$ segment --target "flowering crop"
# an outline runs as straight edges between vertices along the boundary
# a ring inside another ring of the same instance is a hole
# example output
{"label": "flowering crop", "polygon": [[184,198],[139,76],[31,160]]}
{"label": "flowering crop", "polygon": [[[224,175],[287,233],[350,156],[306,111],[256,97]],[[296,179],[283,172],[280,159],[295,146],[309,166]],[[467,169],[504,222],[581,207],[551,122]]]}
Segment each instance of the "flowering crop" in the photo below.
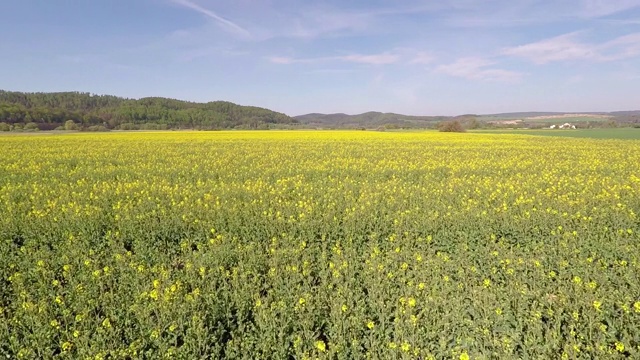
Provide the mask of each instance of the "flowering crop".
{"label": "flowering crop", "polygon": [[419,133],[274,131],[268,132],[207,132],[78,134],[0,137],[0,354],[12,358],[68,358],[91,359],[124,358],[329,358],[334,359],[389,358],[485,359],[494,358],[623,358],[640,356],[640,173],[640,141],[546,138],[510,135]]}

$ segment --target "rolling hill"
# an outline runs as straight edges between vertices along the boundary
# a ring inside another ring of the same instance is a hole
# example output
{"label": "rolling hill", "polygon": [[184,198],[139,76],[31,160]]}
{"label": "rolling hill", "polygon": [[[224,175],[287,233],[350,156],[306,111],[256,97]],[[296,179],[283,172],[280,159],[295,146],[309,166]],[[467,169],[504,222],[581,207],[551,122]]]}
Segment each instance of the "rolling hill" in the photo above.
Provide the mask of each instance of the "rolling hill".
{"label": "rolling hill", "polygon": [[616,112],[518,112],[481,115],[469,114],[454,116],[415,116],[392,113],[370,112],[354,115],[350,115],[342,113],[326,114],[316,113],[294,116],[301,126],[315,128],[365,128],[369,129],[382,128],[435,128],[441,121],[458,120],[467,128],[504,126],[513,127],[542,127],[548,124],[556,124],[566,122],[579,123],[583,126],[602,126],[612,121],[621,124],[640,124],[640,111],[618,111]]}
{"label": "rolling hill", "polygon": [[98,95],[76,92],[42,93],[29,93],[0,91],[0,122],[13,127],[30,125],[31,129],[36,127],[42,130],[50,130],[63,125],[66,121],[71,120],[83,128],[94,127],[102,127],[108,129],[134,129],[139,128],[162,129],[188,128],[193,129],[221,129],[240,128],[255,129],[297,124],[298,121],[284,114],[258,107],[238,105],[230,102],[216,101],[205,103],[198,103],[158,97],[151,97],[139,99],[131,99],[107,95]]}
{"label": "rolling hill", "polygon": [[309,127],[332,128],[375,128],[379,127],[396,128],[432,128],[439,122],[452,118],[444,116],[414,116],[391,113],[373,112],[367,112],[356,115],[348,115],[343,113],[325,114],[313,113],[293,117],[302,124]]}

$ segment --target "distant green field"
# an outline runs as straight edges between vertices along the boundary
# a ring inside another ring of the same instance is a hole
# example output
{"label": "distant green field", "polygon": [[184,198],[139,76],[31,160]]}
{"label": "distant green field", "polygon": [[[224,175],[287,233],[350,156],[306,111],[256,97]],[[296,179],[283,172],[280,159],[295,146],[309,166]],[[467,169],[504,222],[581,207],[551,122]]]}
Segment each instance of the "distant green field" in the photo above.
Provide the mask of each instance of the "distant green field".
{"label": "distant green field", "polygon": [[497,121],[517,120],[518,119],[522,120],[526,122],[544,123],[555,124],[561,124],[567,122],[571,123],[580,122],[603,122],[609,120],[606,118],[595,116],[577,116],[573,117],[551,118],[538,118],[540,119],[525,117],[517,117],[507,116],[503,117],[497,116],[480,116],[477,120],[486,122]]}
{"label": "distant green field", "polygon": [[640,129],[632,128],[615,128],[613,129],[589,129],[567,130],[553,130],[549,129],[543,130],[529,130],[525,129],[519,130],[475,130],[471,133],[477,133],[512,134],[542,136],[573,137],[571,138],[591,138],[614,139],[640,139]]}
{"label": "distant green field", "polygon": [[566,122],[570,123],[577,122],[587,122],[591,121],[596,122],[604,122],[610,119],[600,117],[588,116],[579,116],[575,117],[553,118],[532,119],[530,118],[524,120],[530,122],[554,123],[561,124]]}

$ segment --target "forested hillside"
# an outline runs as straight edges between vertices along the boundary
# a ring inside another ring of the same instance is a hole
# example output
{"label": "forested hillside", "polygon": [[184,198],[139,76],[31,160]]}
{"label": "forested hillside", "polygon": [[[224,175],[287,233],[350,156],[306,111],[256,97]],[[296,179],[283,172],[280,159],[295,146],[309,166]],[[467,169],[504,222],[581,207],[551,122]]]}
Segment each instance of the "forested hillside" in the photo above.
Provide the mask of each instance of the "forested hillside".
{"label": "forested hillside", "polygon": [[271,124],[294,124],[298,121],[284,114],[262,108],[237,105],[229,102],[219,101],[204,103],[197,103],[157,97],[145,98],[137,100],[105,95],[94,95],[89,93],[71,92],[49,93],[30,93],[0,91],[0,122],[15,127],[27,126],[44,130],[50,130],[64,125],[68,120],[72,120],[80,127],[103,126],[108,129],[169,128],[219,129],[238,128],[267,128]]}

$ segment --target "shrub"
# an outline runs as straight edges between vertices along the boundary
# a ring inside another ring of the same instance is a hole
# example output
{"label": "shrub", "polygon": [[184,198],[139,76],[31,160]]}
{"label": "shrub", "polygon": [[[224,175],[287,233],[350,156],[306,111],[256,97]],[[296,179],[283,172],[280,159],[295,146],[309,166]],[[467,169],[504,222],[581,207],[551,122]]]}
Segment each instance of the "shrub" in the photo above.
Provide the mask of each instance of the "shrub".
{"label": "shrub", "polygon": [[78,125],[72,120],[67,120],[64,126],[65,130],[78,130]]}
{"label": "shrub", "polygon": [[614,128],[618,127],[618,123],[614,120],[612,119],[604,123],[604,127],[610,128]]}
{"label": "shrub", "polygon": [[1,122],[0,125],[0,131],[10,131],[11,129],[10,125],[4,122]]}
{"label": "shrub", "polygon": [[30,122],[26,124],[25,123],[24,130],[32,130],[36,131],[39,130],[38,124],[37,124],[34,122]]}
{"label": "shrub", "polygon": [[451,121],[446,121],[439,124],[438,128],[440,132],[463,132],[467,131],[465,129],[459,121],[455,120]]}

